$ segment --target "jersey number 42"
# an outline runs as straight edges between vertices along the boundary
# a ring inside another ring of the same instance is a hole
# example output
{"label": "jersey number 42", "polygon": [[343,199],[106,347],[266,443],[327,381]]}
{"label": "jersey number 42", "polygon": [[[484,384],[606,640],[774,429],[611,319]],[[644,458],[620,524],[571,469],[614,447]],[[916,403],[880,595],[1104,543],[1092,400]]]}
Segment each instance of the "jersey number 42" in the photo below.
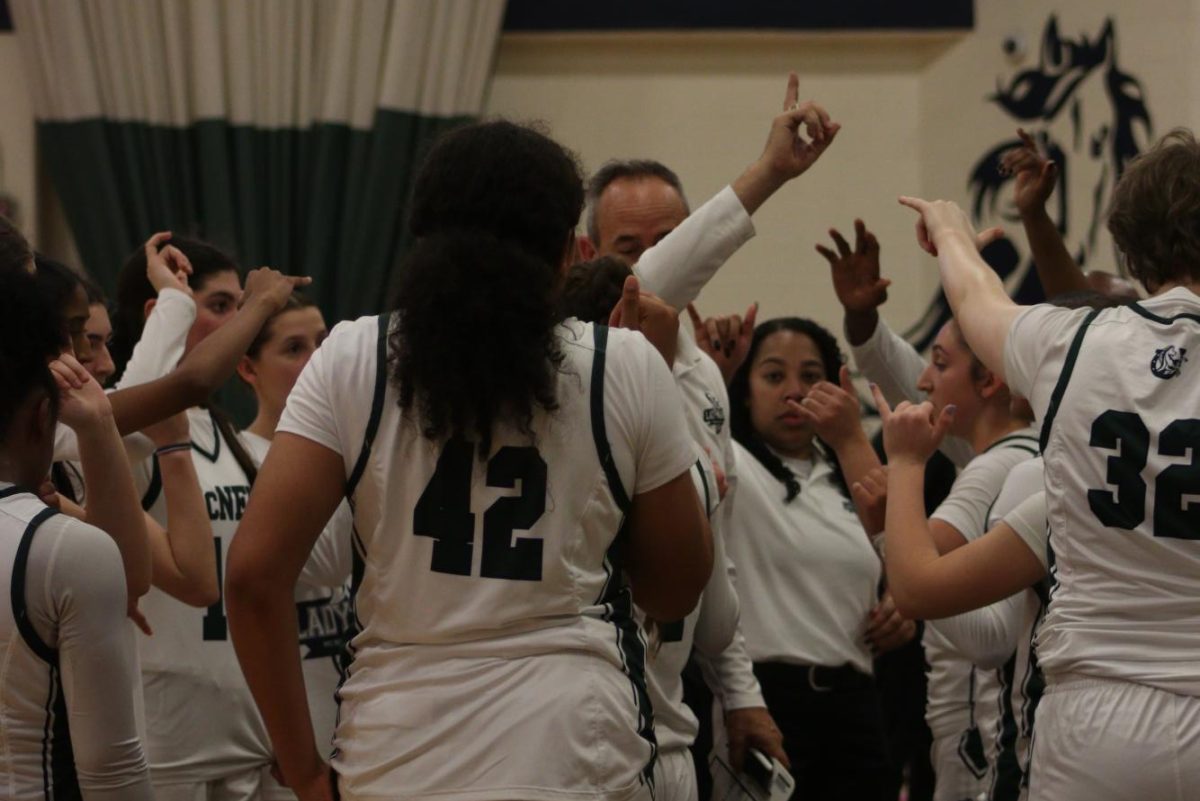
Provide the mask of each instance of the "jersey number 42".
{"label": "jersey number 42", "polygon": [[[541,581],[543,540],[533,537],[513,538],[514,530],[531,530],[546,510],[547,465],[535,447],[504,446],[487,463],[486,481],[489,487],[512,489],[521,481],[521,494],[498,498],[484,513],[480,577],[524,581]],[[434,538],[431,560],[431,571],[466,576],[472,575],[475,517],[470,508],[475,445],[461,440],[450,440],[443,448],[434,473],[414,509],[413,534]]]}

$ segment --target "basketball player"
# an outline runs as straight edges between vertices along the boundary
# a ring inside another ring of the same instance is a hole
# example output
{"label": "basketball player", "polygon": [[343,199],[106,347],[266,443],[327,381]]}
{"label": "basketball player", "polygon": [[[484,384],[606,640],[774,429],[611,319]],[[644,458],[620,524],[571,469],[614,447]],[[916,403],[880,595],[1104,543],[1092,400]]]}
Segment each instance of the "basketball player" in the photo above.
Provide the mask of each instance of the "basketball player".
{"label": "basketball player", "polygon": [[[1200,255],[1193,243],[1200,216],[1194,188],[1200,183],[1200,147],[1189,132],[1177,129],[1128,166],[1114,190],[1108,226],[1132,273],[1152,296],[1148,300],[1111,310],[1017,307],[973,248],[974,232],[966,215],[953,203],[904,197],[901,202],[919,211],[918,242],[939,259],[943,287],[969,342],[986,365],[1005,376],[1043,419],[1041,441],[1046,477],[1046,503],[1056,585],[1036,648],[1048,682],[1034,746],[1031,798],[1188,798],[1200,781],[1200,609],[1194,599],[1200,576],[1194,459],[1200,384],[1189,378],[1188,354],[1200,343]],[[928,407],[911,407],[903,412],[933,430],[935,422]]]}

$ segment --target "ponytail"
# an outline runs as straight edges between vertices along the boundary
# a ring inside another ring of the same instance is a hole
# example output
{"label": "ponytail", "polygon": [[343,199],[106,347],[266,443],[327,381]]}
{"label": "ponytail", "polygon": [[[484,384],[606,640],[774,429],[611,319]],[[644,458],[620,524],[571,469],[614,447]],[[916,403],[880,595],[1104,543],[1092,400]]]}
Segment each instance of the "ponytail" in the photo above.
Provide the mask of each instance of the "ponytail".
{"label": "ponytail", "polygon": [[247,479],[247,483],[252,487],[256,480],[258,471],[258,467],[245,448],[231,420],[226,413],[214,404],[208,408],[216,426],[220,437],[224,440]]}
{"label": "ponytail", "polygon": [[556,373],[563,360],[555,334],[558,275],[550,265],[524,250],[483,230],[443,230],[419,240],[409,256],[398,290],[398,325],[391,334],[391,376],[399,391],[401,409],[416,412],[425,436],[436,439],[454,435],[478,440],[481,454],[490,450],[494,425],[506,421],[529,435],[535,409],[556,410]]}

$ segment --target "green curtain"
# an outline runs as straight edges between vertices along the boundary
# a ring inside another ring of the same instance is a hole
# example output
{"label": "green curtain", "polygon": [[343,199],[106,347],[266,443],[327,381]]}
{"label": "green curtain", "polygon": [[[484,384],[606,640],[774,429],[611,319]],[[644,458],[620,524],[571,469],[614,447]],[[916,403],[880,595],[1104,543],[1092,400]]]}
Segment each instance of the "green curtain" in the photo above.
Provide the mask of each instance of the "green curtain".
{"label": "green curtain", "polygon": [[500,28],[503,0],[73,0],[13,0],[13,19],[29,70],[37,114],[39,154],[61,199],[85,268],[111,291],[124,258],[153,231],[166,229],[200,235],[233,252],[245,267],[268,265],[314,278],[311,292],[331,322],[381,310],[389,300],[393,269],[404,250],[406,208],[415,166],[433,136],[480,113]]}

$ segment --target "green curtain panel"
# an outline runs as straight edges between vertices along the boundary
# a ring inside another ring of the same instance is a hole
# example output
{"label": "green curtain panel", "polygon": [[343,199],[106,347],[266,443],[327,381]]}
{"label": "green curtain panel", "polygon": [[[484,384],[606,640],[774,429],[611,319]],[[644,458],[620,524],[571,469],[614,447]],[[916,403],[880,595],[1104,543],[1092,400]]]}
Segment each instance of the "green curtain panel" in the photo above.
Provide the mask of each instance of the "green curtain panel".
{"label": "green curtain panel", "polygon": [[41,159],[63,202],[84,266],[110,291],[123,259],[154,230],[196,233],[232,251],[246,267],[264,264],[313,277],[312,293],[331,322],[383,309],[389,298],[393,269],[405,248],[406,205],[416,164],[432,137],[480,113],[505,7],[501,0],[61,0],[13,0],[11,13],[32,83]]}

